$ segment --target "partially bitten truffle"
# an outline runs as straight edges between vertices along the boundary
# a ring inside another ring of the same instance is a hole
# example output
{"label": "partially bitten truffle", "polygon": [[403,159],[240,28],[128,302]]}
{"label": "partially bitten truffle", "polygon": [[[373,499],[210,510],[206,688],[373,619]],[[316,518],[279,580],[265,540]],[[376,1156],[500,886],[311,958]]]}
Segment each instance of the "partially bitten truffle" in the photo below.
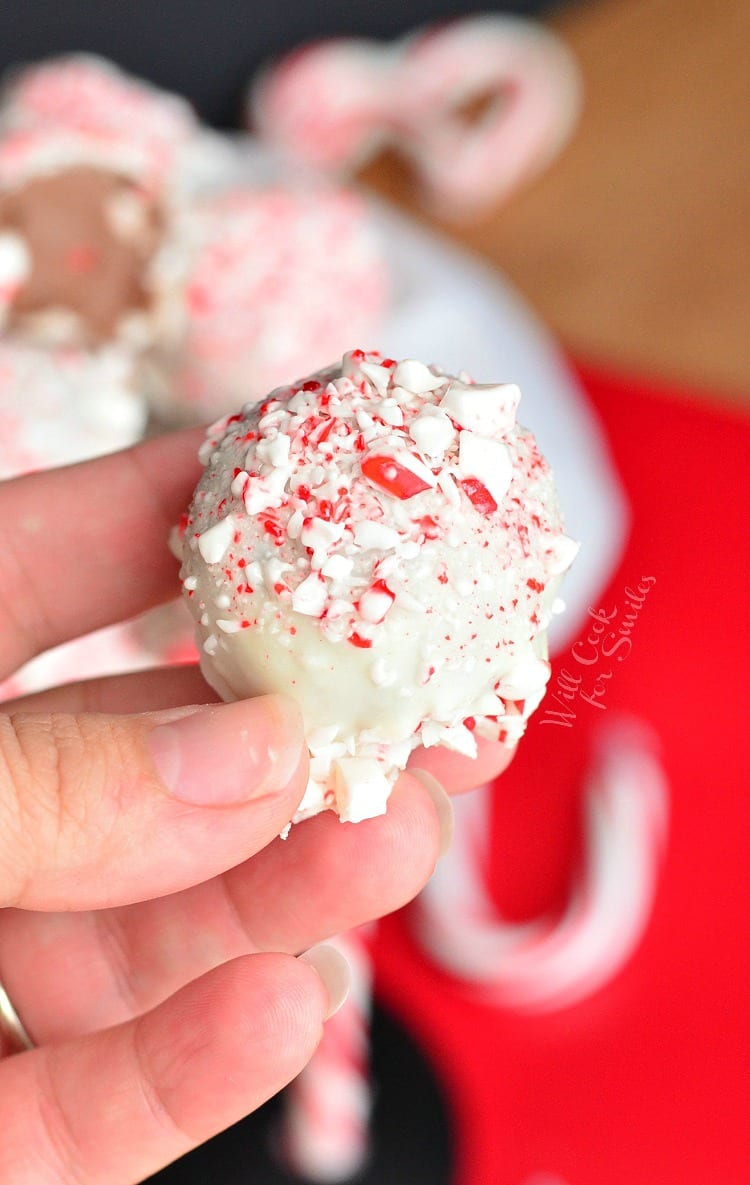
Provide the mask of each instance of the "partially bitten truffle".
{"label": "partially bitten truffle", "polygon": [[87,345],[113,341],[126,319],[134,314],[150,315],[157,294],[148,288],[148,269],[162,241],[162,213],[153,195],[143,192],[132,178],[86,164],[75,164],[57,171],[30,177],[24,184],[0,194],[0,258],[7,260],[10,252],[19,263],[15,290],[8,306],[7,323],[9,330],[31,330],[34,325],[53,342],[71,340]]}
{"label": "partially bitten truffle", "polygon": [[137,349],[171,342],[182,318],[179,296],[187,254],[180,223],[187,172],[198,151],[198,125],[185,102],[128,77],[107,62],[85,55],[50,61],[21,72],[3,88],[0,106],[0,321],[4,330],[46,346],[67,345],[90,347],[119,343]]}

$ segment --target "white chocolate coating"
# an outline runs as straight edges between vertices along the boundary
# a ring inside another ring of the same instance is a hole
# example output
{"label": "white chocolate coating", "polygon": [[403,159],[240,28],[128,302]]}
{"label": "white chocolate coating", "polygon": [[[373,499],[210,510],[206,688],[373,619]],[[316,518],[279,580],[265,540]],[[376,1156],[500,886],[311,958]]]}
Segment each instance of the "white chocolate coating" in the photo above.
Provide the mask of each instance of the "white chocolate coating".
{"label": "white chocolate coating", "polygon": [[126,355],[114,348],[93,353],[71,349],[43,350],[15,342],[0,342],[0,480],[39,469],[73,463],[130,446],[141,437],[146,423],[146,406],[138,391],[133,365]]}
{"label": "white chocolate coating", "polygon": [[183,586],[197,625],[205,676],[226,699],[283,689],[293,695],[302,709],[311,756],[311,780],[296,819],[330,808],[351,822],[383,812],[392,786],[414,747],[442,744],[472,757],[476,751],[475,733],[513,745],[542,697],[549,675],[545,632],[561,575],[578,549],[564,534],[551,474],[531,435],[514,422],[520,391],[513,384],[476,385],[411,360],[399,362],[354,350],[340,366],[272,392],[263,404],[215,424],[201,453],[206,467],[182,526]]}

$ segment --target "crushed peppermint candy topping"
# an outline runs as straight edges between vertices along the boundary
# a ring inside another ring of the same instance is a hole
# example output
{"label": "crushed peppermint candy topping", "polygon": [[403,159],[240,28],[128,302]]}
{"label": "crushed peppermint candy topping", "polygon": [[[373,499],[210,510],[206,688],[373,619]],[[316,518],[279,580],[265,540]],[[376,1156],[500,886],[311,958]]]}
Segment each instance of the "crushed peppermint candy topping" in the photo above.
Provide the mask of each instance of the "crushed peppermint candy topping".
{"label": "crushed peppermint candy topping", "polygon": [[[341,371],[329,371],[272,392],[258,408],[222,418],[210,428],[200,457],[210,470],[228,449],[238,456],[229,487],[233,512],[223,523],[259,521],[268,543],[295,551],[294,573],[281,591],[291,591],[294,610],[323,621],[347,619],[346,637],[357,647],[373,641],[359,627],[381,623],[399,592],[389,590],[385,606],[382,551],[403,564],[450,534],[455,526],[456,499],[445,485],[453,482],[463,515],[496,516],[514,479],[513,463],[505,439],[514,432],[518,389],[511,384],[475,387],[411,359],[388,365],[378,354],[355,351],[345,356]],[[206,562],[221,563],[230,542],[230,529],[218,523],[194,532],[198,547]],[[266,567],[271,557],[264,553],[258,561]],[[345,600],[349,611],[342,615],[340,601]],[[400,423],[389,411],[398,406]],[[537,453],[533,463],[545,466]]]}
{"label": "crushed peppermint candy topping", "polygon": [[51,147],[55,136],[61,145],[84,144],[119,153],[119,163],[130,160],[144,182],[163,181],[173,171],[180,152],[190,145],[199,133],[197,120],[187,101],[129,76],[107,61],[93,56],[80,54],[50,60],[21,71],[11,82],[4,97],[4,123],[13,133],[4,142],[2,168],[8,167],[12,157],[21,169],[42,150],[38,138],[47,136]]}
{"label": "crushed peppermint candy topping", "polygon": [[[188,317],[179,359],[167,398],[179,410],[208,419],[227,406],[262,397],[273,387],[308,367],[323,366],[340,352],[351,334],[371,334],[381,321],[389,296],[389,269],[367,202],[352,190],[326,186],[306,186],[298,192],[292,186],[272,185],[237,189],[208,198],[201,203],[194,254],[185,290]],[[398,426],[403,410],[395,400],[381,410]],[[335,431],[337,426],[329,423],[318,431]]]}
{"label": "crushed peppermint candy topping", "polygon": [[416,744],[442,744],[472,756],[478,735],[515,744],[549,677],[545,635],[560,578],[577,547],[563,532],[551,474],[531,435],[514,422],[519,393],[513,384],[476,386],[466,375],[456,378],[415,360],[398,361],[355,349],[337,366],[272,391],[261,404],[223,418],[210,428],[200,454],[206,469],[192,501],[183,535],[183,580],[218,691],[237,696],[281,687],[296,694],[314,736],[330,738],[315,749],[310,784],[299,817],[333,806],[343,818],[360,817],[353,786],[360,774],[371,788],[383,777],[389,787]]}

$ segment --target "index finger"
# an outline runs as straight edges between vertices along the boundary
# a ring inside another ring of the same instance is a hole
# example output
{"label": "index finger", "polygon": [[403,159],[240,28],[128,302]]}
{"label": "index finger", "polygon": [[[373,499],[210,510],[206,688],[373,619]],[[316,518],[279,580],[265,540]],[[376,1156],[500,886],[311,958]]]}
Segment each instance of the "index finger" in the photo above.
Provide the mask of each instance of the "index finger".
{"label": "index finger", "polygon": [[477,755],[473,758],[451,751],[440,745],[428,748],[420,747],[412,753],[408,765],[409,770],[418,769],[430,774],[443,785],[449,794],[456,795],[492,782],[508,767],[515,754],[515,748],[477,736]]}
{"label": "index finger", "polygon": [[168,534],[187,504],[201,471],[196,453],[205,431],[192,429],[159,438],[97,460],[37,473],[0,483],[0,640],[0,674],[11,673],[34,655],[76,636],[125,619],[172,596],[177,586],[176,562],[167,548]]}

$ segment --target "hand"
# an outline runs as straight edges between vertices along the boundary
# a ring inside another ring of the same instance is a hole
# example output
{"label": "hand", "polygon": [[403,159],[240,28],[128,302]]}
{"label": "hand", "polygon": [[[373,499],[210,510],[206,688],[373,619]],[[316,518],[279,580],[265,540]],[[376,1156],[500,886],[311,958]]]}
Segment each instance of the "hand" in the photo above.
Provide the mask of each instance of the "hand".
{"label": "hand", "polygon": [[[312,1056],[326,1017],[344,997],[345,969],[330,950],[294,957],[329,936],[402,906],[424,885],[450,832],[449,802],[433,778],[405,774],[394,790],[386,816],[350,827],[325,814],[293,829],[287,842],[276,838],[302,797],[308,760],[296,707],[281,696],[219,706],[195,668],[175,668],[78,684],[5,705],[0,732],[0,979],[38,1048],[0,1062],[0,1180],[19,1185],[131,1185],[243,1116],[284,1086]],[[195,432],[153,441],[111,458],[0,484],[0,677],[47,647],[144,610],[173,594],[177,571],[164,543],[198,476]]]}

